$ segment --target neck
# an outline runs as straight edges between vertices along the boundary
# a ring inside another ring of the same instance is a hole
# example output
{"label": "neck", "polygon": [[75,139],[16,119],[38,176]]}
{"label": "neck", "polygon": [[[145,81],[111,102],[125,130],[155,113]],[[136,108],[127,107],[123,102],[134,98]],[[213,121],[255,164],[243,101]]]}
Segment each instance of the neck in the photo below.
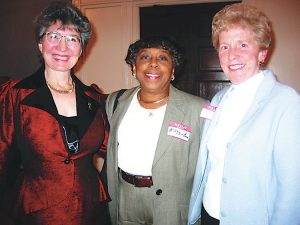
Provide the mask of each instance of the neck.
{"label": "neck", "polygon": [[44,72],[46,81],[51,84],[60,87],[70,87],[72,84],[73,83],[72,78],[70,72],[71,71],[55,71],[51,69],[46,67]]}
{"label": "neck", "polygon": [[60,94],[68,94],[73,92],[75,88],[75,84],[73,81],[71,87],[67,89],[59,89],[53,86],[46,80],[46,83],[49,88],[50,89],[55,92],[59,93]]}
{"label": "neck", "polygon": [[75,83],[73,82],[69,72],[70,71],[66,72],[54,71],[48,68],[46,68],[44,73],[46,82],[47,85],[50,90],[60,94],[68,94],[73,92],[75,88]]}
{"label": "neck", "polygon": [[159,99],[152,101],[143,100],[141,96],[140,91],[137,93],[138,101],[141,103],[152,105],[159,104],[165,103],[164,104],[168,101],[169,95],[167,95]]}

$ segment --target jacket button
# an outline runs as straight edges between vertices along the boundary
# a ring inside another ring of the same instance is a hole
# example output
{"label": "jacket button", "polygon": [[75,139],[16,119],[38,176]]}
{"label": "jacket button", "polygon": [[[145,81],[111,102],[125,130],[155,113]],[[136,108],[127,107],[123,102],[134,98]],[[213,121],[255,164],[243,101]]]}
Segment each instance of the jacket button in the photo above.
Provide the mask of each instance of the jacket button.
{"label": "jacket button", "polygon": [[161,195],[162,194],[162,190],[160,189],[159,188],[156,192],[156,195]]}
{"label": "jacket button", "polygon": [[70,159],[68,158],[64,160],[65,165],[66,164],[69,164],[70,163]]}

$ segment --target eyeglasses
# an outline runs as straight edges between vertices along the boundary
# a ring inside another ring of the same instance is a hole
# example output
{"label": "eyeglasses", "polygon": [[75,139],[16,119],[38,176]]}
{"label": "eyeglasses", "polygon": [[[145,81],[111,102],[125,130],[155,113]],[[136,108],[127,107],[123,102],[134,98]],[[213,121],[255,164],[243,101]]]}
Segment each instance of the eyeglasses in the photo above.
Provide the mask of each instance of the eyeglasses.
{"label": "eyeglasses", "polygon": [[63,37],[65,38],[65,42],[68,48],[75,48],[80,47],[81,41],[81,40],[78,36],[74,35],[63,35],[55,31],[51,31],[53,32],[46,32],[45,34],[47,42],[52,45],[58,45],[60,41],[61,41]]}

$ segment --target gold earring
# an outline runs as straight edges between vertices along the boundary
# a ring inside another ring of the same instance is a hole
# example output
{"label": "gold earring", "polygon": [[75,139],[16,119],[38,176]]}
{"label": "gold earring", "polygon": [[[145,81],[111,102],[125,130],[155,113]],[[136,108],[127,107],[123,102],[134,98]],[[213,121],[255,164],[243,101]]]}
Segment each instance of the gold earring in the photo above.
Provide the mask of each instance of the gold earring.
{"label": "gold earring", "polygon": [[174,73],[173,75],[172,73],[171,80],[172,81],[176,80],[175,79]]}

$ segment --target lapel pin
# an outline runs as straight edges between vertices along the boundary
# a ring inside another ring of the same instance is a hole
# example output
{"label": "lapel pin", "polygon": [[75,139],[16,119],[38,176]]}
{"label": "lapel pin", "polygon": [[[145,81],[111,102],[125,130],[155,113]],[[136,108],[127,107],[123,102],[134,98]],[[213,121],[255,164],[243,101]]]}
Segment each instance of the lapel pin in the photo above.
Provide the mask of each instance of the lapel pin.
{"label": "lapel pin", "polygon": [[92,103],[90,102],[88,102],[88,109],[91,110],[92,110]]}

